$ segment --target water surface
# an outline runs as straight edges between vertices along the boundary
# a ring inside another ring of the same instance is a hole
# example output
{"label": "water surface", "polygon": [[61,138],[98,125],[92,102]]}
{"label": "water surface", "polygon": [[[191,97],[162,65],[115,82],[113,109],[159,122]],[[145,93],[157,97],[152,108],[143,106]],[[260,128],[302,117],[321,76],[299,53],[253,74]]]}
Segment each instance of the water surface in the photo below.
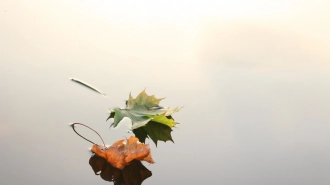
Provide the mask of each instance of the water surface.
{"label": "water surface", "polygon": [[[109,129],[111,122],[106,122],[110,109],[124,106],[130,92],[136,97],[145,87],[147,93],[166,98],[160,105],[173,107],[184,106],[174,117],[180,124],[172,131],[173,142],[159,142],[157,147],[149,139],[155,164],[143,163],[153,174],[142,184],[218,184],[233,185],[250,184],[256,185],[329,184],[330,156],[330,114],[330,90],[328,56],[325,51],[329,49],[327,33],[328,27],[322,22],[313,22],[319,16],[323,16],[324,23],[330,21],[329,15],[320,9],[319,14],[304,20],[297,15],[310,15],[297,7],[297,14],[275,13],[267,16],[271,22],[251,17],[232,20],[221,14],[207,20],[195,18],[203,14],[190,7],[192,17],[178,14],[167,17],[165,12],[150,11],[151,16],[144,14],[126,16],[119,11],[110,13],[103,8],[112,6],[106,3],[93,5],[85,1],[72,1],[68,3],[60,1],[37,1],[23,2],[5,1],[1,7],[0,82],[1,86],[0,101],[0,143],[1,151],[0,184],[50,184],[109,184],[96,175],[89,164],[91,144],[77,136],[68,125],[73,122],[80,122],[89,125],[100,133],[107,145],[131,135],[125,126],[115,129]],[[106,94],[107,98],[72,82],[69,78],[77,78],[92,85]],[[100,139],[90,130],[80,127],[78,132],[101,145]],[[310,20],[314,25],[305,29],[303,25]],[[130,123],[126,118],[122,125]],[[320,3],[311,5],[322,7]]]}

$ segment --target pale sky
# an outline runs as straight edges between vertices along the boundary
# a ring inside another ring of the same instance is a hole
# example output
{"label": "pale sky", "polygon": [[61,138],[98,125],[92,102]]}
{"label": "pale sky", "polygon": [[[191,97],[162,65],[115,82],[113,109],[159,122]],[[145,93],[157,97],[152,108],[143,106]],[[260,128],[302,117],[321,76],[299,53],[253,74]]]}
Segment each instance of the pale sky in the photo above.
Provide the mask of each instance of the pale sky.
{"label": "pale sky", "polygon": [[[88,50],[83,52],[92,52],[91,49],[100,49],[121,55],[129,53],[133,57],[140,57],[148,54],[151,60],[160,57],[164,60],[197,63],[217,62],[232,65],[241,64],[245,66],[252,66],[291,67],[300,62],[305,66],[323,69],[328,67],[330,40],[330,24],[329,1],[312,1],[285,0],[275,1],[159,1],[119,2],[103,0],[95,1],[80,0],[72,1],[1,1],[1,12],[0,23],[1,35],[1,51],[7,54],[13,52],[17,46],[20,46],[22,54],[33,57],[31,50],[36,49],[42,54],[50,53],[63,54],[68,51],[71,56],[79,44],[85,45]],[[47,52],[43,46],[47,44]],[[166,54],[170,52],[171,56]]]}

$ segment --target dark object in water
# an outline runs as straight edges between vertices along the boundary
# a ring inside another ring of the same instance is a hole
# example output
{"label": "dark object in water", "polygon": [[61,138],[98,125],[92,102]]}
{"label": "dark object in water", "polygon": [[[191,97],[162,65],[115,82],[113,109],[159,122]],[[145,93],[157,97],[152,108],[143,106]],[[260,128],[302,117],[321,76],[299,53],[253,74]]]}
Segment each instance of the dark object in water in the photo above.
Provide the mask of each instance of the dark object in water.
{"label": "dark object in water", "polygon": [[114,167],[110,164],[103,158],[100,157],[95,154],[95,155],[90,158],[89,163],[91,166],[93,170],[96,175],[100,175],[103,180],[112,182],[116,185],[141,185],[144,180],[152,176],[152,172],[147,169],[139,160],[134,160],[127,166],[125,166],[123,170],[118,169]]}

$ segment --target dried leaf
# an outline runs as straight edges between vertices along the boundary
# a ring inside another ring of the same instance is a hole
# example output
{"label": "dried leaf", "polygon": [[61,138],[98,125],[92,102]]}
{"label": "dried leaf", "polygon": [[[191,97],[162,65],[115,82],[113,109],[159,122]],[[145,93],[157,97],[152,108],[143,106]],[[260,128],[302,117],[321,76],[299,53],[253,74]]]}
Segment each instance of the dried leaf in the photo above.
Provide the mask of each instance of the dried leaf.
{"label": "dried leaf", "polygon": [[138,138],[131,136],[130,138],[126,140],[126,143],[124,142],[125,140],[120,140],[116,142],[111,146],[106,148],[103,146],[97,145],[93,145],[92,150],[94,153],[103,158],[108,162],[115,167],[119,169],[122,169],[129,164],[132,160],[136,159],[137,160],[142,160],[152,164],[154,162],[151,156],[149,145],[147,144],[140,143]]}

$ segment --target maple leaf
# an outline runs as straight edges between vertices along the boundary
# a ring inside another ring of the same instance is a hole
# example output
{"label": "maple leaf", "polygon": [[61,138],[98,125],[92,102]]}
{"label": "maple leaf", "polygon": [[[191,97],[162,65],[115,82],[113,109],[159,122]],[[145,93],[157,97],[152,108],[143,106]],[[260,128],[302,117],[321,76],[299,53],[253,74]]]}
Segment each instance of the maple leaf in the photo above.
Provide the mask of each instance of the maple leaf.
{"label": "maple leaf", "polygon": [[173,120],[175,119],[170,118],[172,117],[161,115],[145,115],[150,118],[152,119],[150,120],[156,122],[161,123],[170,127],[171,128],[175,126],[177,124],[179,124]]}
{"label": "maple leaf", "polygon": [[105,147],[100,145],[94,144],[92,148],[92,151],[99,156],[103,158],[113,166],[119,169],[123,169],[126,166],[133,160],[142,160],[147,162],[153,164],[154,162],[151,156],[150,149],[148,144],[143,144],[138,142],[139,139],[133,136],[132,136],[124,142],[124,140],[120,140],[116,142],[111,146],[109,147]]}
{"label": "maple leaf", "polygon": [[153,121],[149,121],[146,125],[137,129],[134,129],[133,132],[138,139],[139,137],[140,142],[145,143],[145,139],[150,137],[156,145],[157,147],[157,144],[158,140],[166,142],[166,141],[170,141],[174,142],[170,134],[172,130],[169,126]]}
{"label": "maple leaf", "polygon": [[179,111],[180,108],[171,109],[167,107],[160,107],[159,104],[163,98],[158,99],[153,95],[149,97],[146,93],[144,89],[138,96],[134,99],[130,93],[126,108],[122,109],[118,108],[111,111],[110,115],[107,120],[111,118],[115,118],[114,119],[113,127],[116,127],[124,117],[128,117],[132,122],[132,130],[136,129],[140,127],[145,126],[148,122],[152,120],[166,125],[173,128],[177,123],[172,119],[168,119],[167,117],[174,113]]}

